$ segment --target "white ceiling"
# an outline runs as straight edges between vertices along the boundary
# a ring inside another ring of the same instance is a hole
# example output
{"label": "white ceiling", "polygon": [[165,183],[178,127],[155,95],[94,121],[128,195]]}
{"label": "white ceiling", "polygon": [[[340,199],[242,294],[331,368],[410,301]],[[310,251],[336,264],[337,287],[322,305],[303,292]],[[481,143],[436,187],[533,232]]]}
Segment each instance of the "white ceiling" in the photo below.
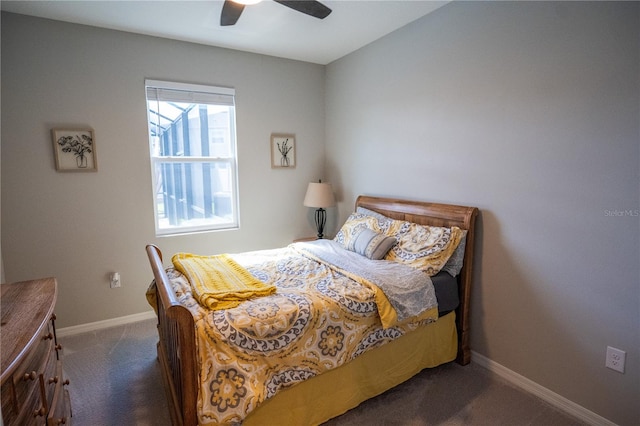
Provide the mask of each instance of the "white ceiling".
{"label": "white ceiling", "polygon": [[59,0],[37,1],[0,1],[1,10],[22,14],[63,21],[223,47],[320,64],[327,64],[443,6],[447,1],[403,0],[322,0],[333,12],[323,20],[316,19],[269,0],[265,0],[258,4],[247,6],[235,26],[221,27],[219,21],[223,0],[127,1],[73,1]]}

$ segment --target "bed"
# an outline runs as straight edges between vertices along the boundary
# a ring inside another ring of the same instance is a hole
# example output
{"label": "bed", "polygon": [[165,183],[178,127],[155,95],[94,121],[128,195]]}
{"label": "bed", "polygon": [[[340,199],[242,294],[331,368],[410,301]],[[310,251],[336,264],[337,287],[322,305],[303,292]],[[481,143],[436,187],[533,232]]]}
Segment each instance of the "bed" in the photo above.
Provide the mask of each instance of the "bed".
{"label": "bed", "polygon": [[[382,305],[375,305],[379,313],[377,325],[359,324],[367,308],[345,308],[347,303],[342,304],[341,311],[347,311],[353,322],[339,327],[332,322],[336,314],[326,312],[328,308],[295,308],[299,311],[310,311],[309,321],[325,327],[318,337],[299,338],[297,334],[275,343],[279,351],[297,339],[302,347],[309,347],[316,338],[315,347],[321,347],[313,362],[304,361],[304,368],[295,369],[295,374],[279,375],[277,380],[271,378],[269,389],[278,388],[275,392],[242,400],[243,413],[241,417],[213,417],[214,410],[207,401],[218,402],[224,384],[237,384],[238,375],[235,368],[223,371],[234,373],[224,382],[201,382],[200,377],[211,374],[215,377],[215,359],[223,363],[229,359],[225,348],[206,349],[214,354],[205,362],[202,354],[205,349],[202,334],[213,340],[235,339],[245,346],[241,361],[252,362],[258,340],[238,332],[227,322],[234,312],[251,303],[247,302],[231,309],[205,312],[200,304],[194,302],[175,268],[165,267],[160,249],[153,244],[146,247],[154,279],[147,294],[157,312],[159,340],[157,351],[173,425],[219,424],[320,424],[405,381],[422,370],[455,360],[462,365],[470,363],[469,330],[469,309],[473,272],[476,208],[463,206],[367,196],[358,196],[355,209],[336,237],[339,242],[319,242],[315,245],[344,244],[350,230],[346,225],[362,219],[369,224],[370,216],[381,215],[377,223],[412,224],[447,228],[462,236],[455,255],[459,257],[459,265],[454,278],[442,270],[431,276],[435,288],[449,286],[455,289],[455,303],[444,309],[440,306],[424,311],[421,317],[407,320],[400,308],[389,317]],[[369,330],[366,350],[354,349],[349,353],[335,336],[345,337],[347,328]],[[294,243],[285,249],[291,258],[302,254],[311,261],[321,260],[314,244]],[[277,367],[271,365],[254,374],[246,374],[240,387],[244,397],[250,381]],[[349,280],[350,274],[321,265],[325,272],[318,275],[324,284],[327,274]],[[323,287],[325,299],[332,297],[337,300],[344,296],[331,296],[331,285],[314,284],[313,290]],[[213,331],[202,331],[199,327],[205,317],[217,324]],[[241,263],[254,258],[256,253],[236,254],[235,259]],[[266,266],[273,251],[261,251],[256,254]],[[446,276],[452,284],[438,284],[440,276]],[[382,292],[376,292],[374,287],[371,298],[377,300]],[[272,351],[265,357],[271,360],[278,358]],[[262,299],[279,295],[282,290],[279,286],[276,292]],[[247,267],[255,275],[260,275],[260,270]],[[382,297],[394,307],[396,301]],[[346,332],[329,335],[333,329]],[[386,337],[382,339],[371,339],[373,335]],[[208,395],[199,401],[199,393]],[[222,334],[212,338],[213,332]]]}

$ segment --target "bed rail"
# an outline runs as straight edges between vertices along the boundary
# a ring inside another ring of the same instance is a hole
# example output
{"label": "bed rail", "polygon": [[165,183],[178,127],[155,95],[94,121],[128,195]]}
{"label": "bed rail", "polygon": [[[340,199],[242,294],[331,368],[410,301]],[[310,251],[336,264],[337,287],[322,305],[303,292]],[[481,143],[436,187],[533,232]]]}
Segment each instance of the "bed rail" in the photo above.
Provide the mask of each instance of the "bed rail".
{"label": "bed rail", "polygon": [[162,375],[168,399],[171,403],[170,410],[173,425],[197,425],[197,414],[195,410],[197,403],[197,367],[195,333],[195,326],[193,317],[188,309],[181,305],[171,287],[170,281],[165,271],[162,261],[162,253],[156,245],[147,245],[146,249],[155,280],[157,307],[159,341],[157,345],[158,360],[162,369]]}

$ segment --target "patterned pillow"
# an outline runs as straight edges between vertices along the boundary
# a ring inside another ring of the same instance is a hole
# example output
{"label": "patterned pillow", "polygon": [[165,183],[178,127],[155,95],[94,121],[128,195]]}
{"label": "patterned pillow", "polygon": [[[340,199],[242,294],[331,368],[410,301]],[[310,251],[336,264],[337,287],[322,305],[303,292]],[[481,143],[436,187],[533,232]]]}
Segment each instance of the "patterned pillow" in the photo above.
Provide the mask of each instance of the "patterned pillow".
{"label": "patterned pillow", "polygon": [[394,228],[401,230],[396,236],[398,243],[389,252],[384,259],[405,264],[421,270],[432,276],[438,273],[449,259],[459,244],[463,233],[459,227],[441,227],[421,225],[402,221],[393,221],[405,223],[394,224]]}
{"label": "patterned pillow", "polygon": [[[460,243],[464,231],[457,227],[450,228],[421,225],[406,221],[392,219],[373,211],[358,206],[356,213],[352,213],[334,239],[346,248],[359,230],[363,228],[367,228],[394,238],[398,241],[386,255],[383,259],[406,264],[415,268],[422,270],[431,276],[437,274],[445,265]],[[461,253],[464,255],[464,248]]]}
{"label": "patterned pillow", "polygon": [[356,213],[360,213],[366,215],[371,216],[379,220],[380,221],[384,221],[393,220],[388,217],[382,214],[372,210],[360,206],[356,208]]}
{"label": "patterned pillow", "polygon": [[376,219],[367,215],[359,213],[352,213],[347,219],[333,240],[343,245],[347,249],[354,239],[358,231],[362,229],[371,229],[377,232],[383,233],[377,223]]}
{"label": "patterned pillow", "polygon": [[390,237],[367,228],[361,227],[354,234],[347,247],[348,250],[353,251],[370,259],[377,260],[383,259],[393,245],[395,245],[397,241],[394,237]]}

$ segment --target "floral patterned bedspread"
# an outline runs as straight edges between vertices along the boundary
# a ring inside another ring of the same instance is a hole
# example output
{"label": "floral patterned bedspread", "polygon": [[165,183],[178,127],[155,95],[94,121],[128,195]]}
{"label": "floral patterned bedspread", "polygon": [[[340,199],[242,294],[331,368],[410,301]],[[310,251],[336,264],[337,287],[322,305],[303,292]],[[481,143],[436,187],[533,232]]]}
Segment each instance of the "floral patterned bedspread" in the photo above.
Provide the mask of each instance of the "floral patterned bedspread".
{"label": "floral patterned bedspread", "polygon": [[425,323],[437,320],[437,307],[419,320],[383,329],[376,307],[374,290],[351,279],[326,265],[302,256],[293,244],[285,248],[229,255],[260,280],[278,286],[275,294],[249,300],[232,309],[211,311],[204,308],[193,298],[189,283],[183,275],[171,267],[167,272],[180,301],[191,310],[196,322],[198,355],[200,366],[200,390],[198,398],[199,424],[238,424],[264,401],[283,389],[346,363],[369,350],[393,340]]}

